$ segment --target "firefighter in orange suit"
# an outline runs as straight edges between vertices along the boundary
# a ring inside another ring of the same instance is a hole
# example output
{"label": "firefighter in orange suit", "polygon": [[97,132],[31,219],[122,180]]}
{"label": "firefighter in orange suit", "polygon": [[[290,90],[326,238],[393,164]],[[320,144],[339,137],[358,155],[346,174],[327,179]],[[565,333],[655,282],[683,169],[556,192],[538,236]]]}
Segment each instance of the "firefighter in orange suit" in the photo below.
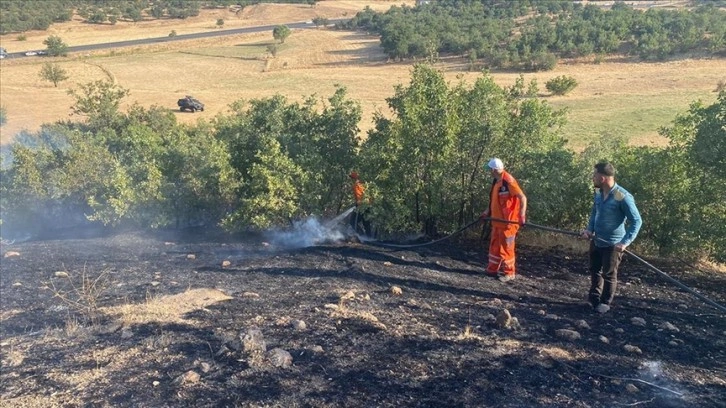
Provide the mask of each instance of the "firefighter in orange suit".
{"label": "firefighter in orange suit", "polygon": [[[501,282],[507,282],[515,279],[515,239],[520,226],[525,224],[526,218],[527,199],[515,178],[504,170],[503,162],[497,158],[492,158],[487,165],[494,179],[490,192],[490,201],[488,209],[480,215],[482,220],[492,217],[491,226],[491,232],[487,266],[486,271],[487,275],[498,277]],[[511,221],[508,223],[494,220],[501,219]]]}
{"label": "firefighter in orange suit", "polygon": [[369,210],[367,207],[362,213],[359,208],[359,207],[362,202],[365,192],[365,188],[359,177],[357,172],[353,171],[348,175],[353,181],[352,190],[356,209],[351,215],[351,226],[356,233],[362,231],[364,235],[369,236],[371,235],[371,226],[366,217]]}

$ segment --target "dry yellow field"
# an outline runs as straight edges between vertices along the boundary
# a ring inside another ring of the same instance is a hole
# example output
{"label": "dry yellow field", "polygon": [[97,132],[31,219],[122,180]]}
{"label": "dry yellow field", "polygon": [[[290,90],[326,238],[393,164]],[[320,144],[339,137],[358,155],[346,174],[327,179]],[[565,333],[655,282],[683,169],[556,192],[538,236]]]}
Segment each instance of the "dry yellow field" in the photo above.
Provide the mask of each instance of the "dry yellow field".
{"label": "dry yellow field", "polygon": [[[66,58],[35,58],[4,60],[0,63],[0,103],[7,111],[8,121],[0,130],[3,144],[24,128],[34,132],[41,124],[69,118],[72,99],[66,91],[80,84],[107,77],[131,92],[125,104],[138,103],[143,106],[160,105],[175,111],[179,122],[190,123],[226,112],[231,102],[283,94],[291,100],[300,100],[314,93],[323,99],[333,94],[336,85],[347,87],[350,98],[360,102],[363,108],[362,133],[371,127],[373,114],[378,110],[387,112],[386,98],[393,95],[395,85],[407,83],[410,77],[411,63],[390,63],[380,48],[378,38],[364,34],[321,29],[294,30],[274,59],[267,58],[266,45],[273,43],[272,33],[222,37],[102,51],[89,55],[72,55]],[[606,62],[601,64],[560,64],[554,71],[524,75],[527,81],[536,78],[543,93],[545,82],[556,75],[574,76],[580,85],[568,96],[547,98],[555,107],[568,107],[570,124],[564,130],[575,149],[604,134],[621,134],[637,144],[663,143],[657,135],[658,127],[666,125],[693,100],[702,99],[710,104],[715,98],[713,91],[720,80],[726,79],[726,60],[682,60],[663,63]],[[55,33],[70,45],[162,36],[174,29],[178,34],[212,30],[217,18],[225,18],[225,28],[308,20],[317,15],[333,18],[353,15],[367,4],[380,10],[402,1],[322,1],[314,8],[296,5],[262,5],[246,8],[240,17],[225,10],[203,10],[200,15],[182,23],[166,21],[100,27],[71,23],[52,27],[50,32],[28,34],[27,49],[41,49],[42,45],[30,46]],[[55,87],[38,76],[43,64],[51,59],[69,73],[70,79]],[[443,62],[437,65],[451,82],[476,80],[482,73],[466,72],[466,66]],[[205,112],[183,113],[177,111],[176,100],[186,94],[193,95],[205,103]],[[500,85],[512,85],[520,73],[507,72],[492,74]],[[14,41],[12,37],[0,39],[1,44]]]}

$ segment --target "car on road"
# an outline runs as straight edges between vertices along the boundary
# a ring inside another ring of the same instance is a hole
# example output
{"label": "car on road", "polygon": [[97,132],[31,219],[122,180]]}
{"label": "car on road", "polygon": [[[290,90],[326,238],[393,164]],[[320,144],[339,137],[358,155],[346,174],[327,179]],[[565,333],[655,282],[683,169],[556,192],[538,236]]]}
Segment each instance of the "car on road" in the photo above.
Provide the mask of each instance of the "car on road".
{"label": "car on road", "polygon": [[198,100],[188,95],[178,100],[177,104],[182,112],[188,110],[193,113],[198,110],[200,111],[204,111],[204,104]]}
{"label": "car on road", "polygon": [[29,51],[25,53],[25,56],[35,56],[39,54],[35,51]]}

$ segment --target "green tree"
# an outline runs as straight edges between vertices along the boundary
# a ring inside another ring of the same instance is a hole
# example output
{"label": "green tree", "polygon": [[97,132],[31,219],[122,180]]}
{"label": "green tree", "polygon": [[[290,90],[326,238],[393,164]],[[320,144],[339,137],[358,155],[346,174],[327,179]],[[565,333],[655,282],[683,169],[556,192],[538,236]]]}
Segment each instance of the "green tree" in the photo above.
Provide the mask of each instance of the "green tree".
{"label": "green tree", "polygon": [[316,17],[312,19],[312,23],[317,27],[324,27],[328,25],[329,24],[329,20],[328,19],[324,17],[316,16]]}
{"label": "green tree", "polygon": [[[209,224],[213,225],[219,223],[234,204],[239,187],[239,180],[236,172],[231,165],[231,156],[224,143],[214,137],[214,133],[210,127],[201,125],[187,130],[178,127],[163,136],[164,147],[158,160],[163,176],[160,187],[162,199],[155,202],[159,205],[159,224],[164,224],[166,220],[173,221],[177,227],[182,225]],[[289,204],[294,206],[295,202]]]}
{"label": "green tree", "polygon": [[56,88],[59,83],[69,78],[67,71],[57,64],[51,63],[45,63],[42,68],[40,72],[40,77],[43,79],[53,83]]}
{"label": "green tree", "polygon": [[0,106],[0,126],[4,125],[7,121],[7,110],[4,106]]}
{"label": "green tree", "polygon": [[122,15],[122,17],[132,21],[135,22],[141,21],[143,18],[142,9],[133,5],[128,5]]}
{"label": "green tree", "polygon": [[224,23],[224,19],[220,19],[222,18],[218,19],[217,18],[216,25],[217,27],[221,28],[223,27],[225,22]]}
{"label": "green tree", "polygon": [[68,52],[68,45],[63,42],[59,36],[51,35],[43,42],[47,47],[47,51],[49,56],[66,56]]}
{"label": "green tree", "polygon": [[273,38],[276,40],[280,41],[281,44],[285,42],[286,39],[290,36],[291,32],[291,30],[285,25],[277,25],[273,30]]}
{"label": "green tree", "polygon": [[89,14],[87,21],[90,23],[96,24],[100,24],[104,23],[107,19],[107,16],[104,10],[99,8],[93,8]]}
{"label": "green tree", "polygon": [[[533,215],[544,220],[560,220],[559,225],[580,220],[565,209],[580,206],[570,195],[562,195],[560,183],[569,182],[567,178],[578,172],[573,153],[564,149],[565,141],[559,136],[564,113],[552,109],[547,103],[532,96],[523,99],[514,95],[529,95],[530,91],[513,91],[497,86],[489,75],[479,79],[470,90],[463,84],[450,88],[440,73],[425,65],[416,65],[409,85],[397,87],[395,96],[387,100],[395,117],[376,116],[375,130],[370,131],[361,151],[361,171],[371,174],[375,192],[379,195],[372,209],[378,225],[389,231],[452,231],[479,214],[488,200],[488,178],[481,168],[490,156],[502,157],[510,169],[520,177],[526,192],[530,178],[536,186],[536,192],[547,197],[548,207],[533,208]],[[543,169],[544,163],[562,160],[562,168]],[[530,84],[530,90],[536,89],[536,84]],[[557,211],[550,214],[549,209]]]}
{"label": "green tree", "polygon": [[70,89],[67,93],[74,98],[75,102],[71,109],[73,114],[85,116],[88,118],[88,125],[93,129],[114,128],[114,123],[119,117],[119,108],[121,100],[129,94],[129,90],[121,87],[108,80],[99,80],[84,84],[79,84],[79,90]]}

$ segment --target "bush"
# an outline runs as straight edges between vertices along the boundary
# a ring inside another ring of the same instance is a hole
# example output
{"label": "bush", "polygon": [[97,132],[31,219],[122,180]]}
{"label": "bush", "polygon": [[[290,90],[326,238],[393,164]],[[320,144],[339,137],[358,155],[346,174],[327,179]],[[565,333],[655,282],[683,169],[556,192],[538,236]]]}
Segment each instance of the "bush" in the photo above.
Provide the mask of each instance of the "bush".
{"label": "bush", "polygon": [[532,55],[529,59],[524,62],[524,68],[528,70],[535,71],[549,71],[554,69],[557,63],[557,57],[553,53],[547,52],[539,52],[539,53]]}
{"label": "bush", "polygon": [[168,37],[176,37],[177,35],[177,34],[176,30],[172,30],[168,35]]}
{"label": "bush", "polygon": [[564,95],[572,91],[578,84],[575,78],[569,76],[561,75],[563,76],[556,77],[546,82],[546,89],[554,95]]}

